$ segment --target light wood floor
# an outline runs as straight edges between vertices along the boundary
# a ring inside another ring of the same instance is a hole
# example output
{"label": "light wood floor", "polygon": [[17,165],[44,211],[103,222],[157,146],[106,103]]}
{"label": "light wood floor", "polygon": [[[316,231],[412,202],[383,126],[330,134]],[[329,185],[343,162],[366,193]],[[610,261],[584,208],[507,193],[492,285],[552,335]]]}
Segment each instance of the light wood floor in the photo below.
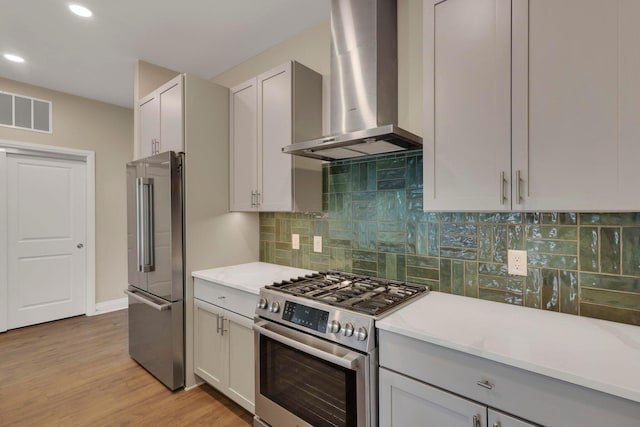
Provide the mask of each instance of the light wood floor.
{"label": "light wood floor", "polygon": [[249,413],[207,385],[187,391],[171,392],[128,356],[127,309],[92,317],[82,316],[10,331],[0,334],[0,426],[192,426],[250,426],[252,418]]}

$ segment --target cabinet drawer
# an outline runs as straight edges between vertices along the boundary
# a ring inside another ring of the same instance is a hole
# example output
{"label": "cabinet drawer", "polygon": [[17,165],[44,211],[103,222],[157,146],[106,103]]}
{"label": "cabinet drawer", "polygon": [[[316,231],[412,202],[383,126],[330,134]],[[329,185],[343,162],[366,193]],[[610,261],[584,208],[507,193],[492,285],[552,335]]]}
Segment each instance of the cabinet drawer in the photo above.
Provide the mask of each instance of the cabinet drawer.
{"label": "cabinet drawer", "polygon": [[386,331],[379,330],[380,355],[380,366],[389,369],[492,407],[544,425],[559,427],[614,425],[618,427],[637,427],[640,416],[640,404],[597,391],[458,351]]}
{"label": "cabinet drawer", "polygon": [[197,278],[194,278],[194,297],[201,300],[215,305],[236,313],[245,317],[252,318],[254,317],[256,303],[258,296],[254,294],[246,292]]}

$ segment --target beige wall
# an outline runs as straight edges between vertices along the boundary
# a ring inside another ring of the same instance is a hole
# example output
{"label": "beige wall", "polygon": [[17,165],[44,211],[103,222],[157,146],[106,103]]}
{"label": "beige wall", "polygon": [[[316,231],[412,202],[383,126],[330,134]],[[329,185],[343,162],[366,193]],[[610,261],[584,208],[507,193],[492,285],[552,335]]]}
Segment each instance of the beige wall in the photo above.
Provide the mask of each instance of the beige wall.
{"label": "beige wall", "polygon": [[[422,136],[422,0],[398,0],[398,87],[399,91],[398,120],[400,127]],[[328,77],[330,73],[330,24],[327,20],[261,53],[231,69],[213,78],[212,81],[227,87],[231,87],[259,74],[290,60],[295,60]]]}
{"label": "beige wall", "polygon": [[328,75],[330,71],[329,57],[330,53],[330,33],[329,20],[300,33],[293,37],[257,55],[229,70],[213,78],[212,81],[227,87],[232,87],[259,74],[284,63],[289,60],[295,60],[307,66],[324,75]]}
{"label": "beige wall", "polygon": [[9,80],[0,78],[0,90],[53,101],[53,134],[47,134],[23,130],[0,127],[0,139],[94,151],[96,163],[96,303],[124,297],[123,292],[127,284],[126,229],[126,184],[125,165],[131,158],[131,144],[133,132],[133,112],[129,109]]}
{"label": "beige wall", "polygon": [[158,66],[144,61],[138,60],[136,63],[134,73],[134,99],[138,100],[144,97],[153,91],[179,74],[179,72]]}

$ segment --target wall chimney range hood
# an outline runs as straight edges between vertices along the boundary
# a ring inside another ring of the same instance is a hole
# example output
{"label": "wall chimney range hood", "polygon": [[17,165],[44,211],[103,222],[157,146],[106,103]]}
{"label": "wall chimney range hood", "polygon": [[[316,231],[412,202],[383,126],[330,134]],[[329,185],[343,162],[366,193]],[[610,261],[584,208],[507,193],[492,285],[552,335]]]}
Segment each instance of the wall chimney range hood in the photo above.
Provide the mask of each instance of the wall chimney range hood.
{"label": "wall chimney range hood", "polygon": [[295,143],[282,148],[283,153],[331,161],[422,148],[422,138],[397,126],[398,107],[397,68],[397,0],[332,0],[331,15],[331,136]]}

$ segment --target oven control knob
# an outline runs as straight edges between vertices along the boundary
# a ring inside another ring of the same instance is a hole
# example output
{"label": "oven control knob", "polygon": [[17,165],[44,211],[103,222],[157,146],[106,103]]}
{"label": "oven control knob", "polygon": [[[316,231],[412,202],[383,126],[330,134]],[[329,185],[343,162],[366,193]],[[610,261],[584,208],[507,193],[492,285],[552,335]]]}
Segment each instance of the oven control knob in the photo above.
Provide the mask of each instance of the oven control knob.
{"label": "oven control knob", "polygon": [[257,308],[260,309],[264,309],[268,308],[268,304],[269,306],[267,299],[263,298],[260,298],[257,304]]}
{"label": "oven control knob", "polygon": [[366,328],[362,327],[361,327],[356,331],[355,336],[358,341],[362,341],[366,340],[367,336],[368,336]]}
{"label": "oven control knob", "polygon": [[332,333],[337,333],[340,331],[341,327],[340,323],[338,322],[339,321],[333,320],[329,323],[328,328],[329,332]]}
{"label": "oven control knob", "polygon": [[273,313],[277,313],[279,311],[280,307],[279,303],[276,301],[272,301],[269,307],[269,311]]}
{"label": "oven control knob", "polygon": [[346,323],[343,328],[342,331],[342,333],[345,337],[349,337],[353,335],[354,331],[354,326],[350,323]]}

